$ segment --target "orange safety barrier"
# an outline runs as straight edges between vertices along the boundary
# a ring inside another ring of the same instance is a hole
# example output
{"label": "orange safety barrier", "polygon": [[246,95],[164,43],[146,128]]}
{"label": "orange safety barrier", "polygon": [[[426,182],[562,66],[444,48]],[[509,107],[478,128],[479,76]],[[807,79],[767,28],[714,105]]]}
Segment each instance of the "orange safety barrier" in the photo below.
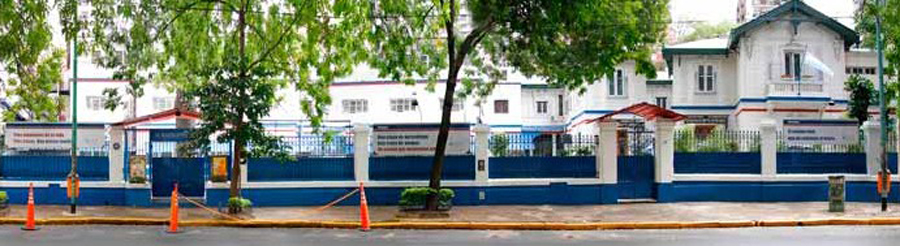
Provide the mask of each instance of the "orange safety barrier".
{"label": "orange safety barrier", "polygon": [[359,186],[360,198],[360,208],[361,224],[361,228],[359,228],[363,231],[369,231],[370,229],[369,213],[363,184],[361,181]]}
{"label": "orange safety barrier", "polygon": [[37,230],[35,220],[35,209],[34,194],[33,183],[29,183],[29,189],[27,205],[27,213],[26,222],[22,230],[32,231]]}
{"label": "orange safety barrier", "polygon": [[178,201],[178,184],[176,183],[173,190],[171,197],[171,207],[169,227],[166,233],[178,233],[178,217],[179,212]]}

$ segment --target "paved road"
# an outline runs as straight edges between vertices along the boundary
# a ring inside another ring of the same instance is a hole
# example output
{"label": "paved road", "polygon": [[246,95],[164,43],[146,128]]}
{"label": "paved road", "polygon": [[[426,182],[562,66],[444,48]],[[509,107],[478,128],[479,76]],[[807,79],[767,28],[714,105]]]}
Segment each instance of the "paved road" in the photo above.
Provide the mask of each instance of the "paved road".
{"label": "paved road", "polygon": [[68,246],[83,245],[98,246],[115,245],[134,246],[167,245],[213,245],[217,246],[236,245],[264,246],[273,245],[463,245],[467,246],[482,245],[629,245],[637,246],[650,245],[798,245],[822,246],[827,245],[895,245],[900,239],[900,227],[815,227],[684,230],[588,231],[437,231],[381,230],[365,233],[353,230],[299,229],[248,229],[226,228],[189,228],[182,234],[170,235],[162,232],[163,227],[122,227],[108,226],[44,227],[38,232],[24,232],[13,226],[0,226],[0,245],[64,245]]}

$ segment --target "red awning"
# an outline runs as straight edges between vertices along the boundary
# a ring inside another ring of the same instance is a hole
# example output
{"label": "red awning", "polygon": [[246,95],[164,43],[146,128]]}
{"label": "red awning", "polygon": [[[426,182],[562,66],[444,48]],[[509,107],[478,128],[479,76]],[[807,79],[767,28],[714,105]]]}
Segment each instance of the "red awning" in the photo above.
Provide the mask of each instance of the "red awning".
{"label": "red awning", "polygon": [[194,120],[198,120],[201,114],[197,112],[181,110],[177,108],[171,109],[143,116],[129,119],[116,123],[112,124],[112,126],[123,127],[128,127],[141,124],[158,121],[167,120],[173,118],[185,118]]}
{"label": "red awning", "polygon": [[647,120],[652,120],[660,117],[674,121],[680,121],[686,119],[686,116],[670,110],[665,109],[655,105],[644,102],[636,104],[630,106],[605,115],[591,121],[602,121],[607,120],[611,118],[616,115],[623,113],[630,113],[641,117]]}

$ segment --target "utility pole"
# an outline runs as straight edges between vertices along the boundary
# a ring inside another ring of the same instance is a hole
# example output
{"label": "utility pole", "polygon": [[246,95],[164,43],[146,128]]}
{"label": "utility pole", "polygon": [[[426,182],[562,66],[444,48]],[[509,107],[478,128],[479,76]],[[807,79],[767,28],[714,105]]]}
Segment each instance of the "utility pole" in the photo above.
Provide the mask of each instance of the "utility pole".
{"label": "utility pole", "polygon": [[876,4],[878,8],[875,15],[876,21],[875,25],[876,29],[876,47],[878,58],[878,72],[880,125],[881,123],[880,132],[880,143],[882,152],[880,154],[882,187],[881,187],[881,211],[887,211],[887,199],[889,191],[886,187],[889,187],[888,172],[886,157],[887,137],[887,112],[886,107],[883,68],[883,40],[881,30],[881,19],[880,12],[884,2],[881,0],[876,0]]}
{"label": "utility pole", "polygon": [[[70,199],[70,214],[76,214],[78,187],[80,182],[77,172],[78,153],[77,144],[77,130],[78,126],[77,121],[77,96],[78,64],[78,49],[77,38],[81,28],[76,28],[76,34],[73,43],[72,61],[73,73],[71,83],[71,87],[72,91],[71,96],[72,109],[71,154],[71,169],[67,179],[68,190]],[[78,19],[78,14],[74,17],[77,24]],[[76,9],[78,8],[78,4],[76,0]]]}

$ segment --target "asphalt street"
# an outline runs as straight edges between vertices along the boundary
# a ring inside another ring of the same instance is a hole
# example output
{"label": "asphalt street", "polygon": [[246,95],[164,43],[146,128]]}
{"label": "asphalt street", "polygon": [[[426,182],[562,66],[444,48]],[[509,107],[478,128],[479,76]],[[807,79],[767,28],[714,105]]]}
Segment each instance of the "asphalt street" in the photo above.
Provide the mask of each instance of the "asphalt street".
{"label": "asphalt street", "polygon": [[255,246],[280,245],[492,245],[629,245],[633,246],[654,245],[765,245],[895,245],[900,239],[900,227],[890,226],[846,227],[802,227],[678,230],[628,230],[606,231],[489,231],[379,230],[368,232],[353,230],[309,229],[261,229],[200,227],[188,228],[181,234],[168,234],[163,232],[164,228],[156,226],[65,226],[43,227],[38,231],[23,232],[14,226],[0,226],[0,245],[64,245],[68,246],[85,245],[95,246],[118,245],[133,246],[166,245],[251,245]]}

